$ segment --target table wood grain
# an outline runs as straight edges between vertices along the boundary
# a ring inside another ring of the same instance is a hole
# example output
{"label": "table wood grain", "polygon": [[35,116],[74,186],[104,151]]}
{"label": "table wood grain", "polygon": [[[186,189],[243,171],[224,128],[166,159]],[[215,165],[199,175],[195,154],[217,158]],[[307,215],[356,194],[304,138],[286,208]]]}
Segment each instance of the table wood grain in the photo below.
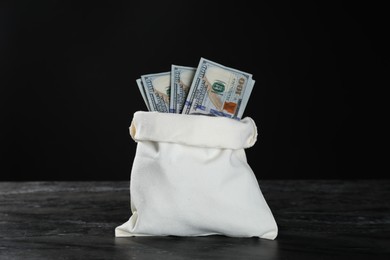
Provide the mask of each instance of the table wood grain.
{"label": "table wood grain", "polygon": [[252,238],[232,238],[221,236],[197,237],[148,237],[114,238],[114,228],[127,220],[130,215],[129,181],[116,182],[112,181],[96,182],[0,182],[0,259],[301,259],[390,259],[390,180],[260,180],[259,184],[279,226],[279,237],[274,241]]}

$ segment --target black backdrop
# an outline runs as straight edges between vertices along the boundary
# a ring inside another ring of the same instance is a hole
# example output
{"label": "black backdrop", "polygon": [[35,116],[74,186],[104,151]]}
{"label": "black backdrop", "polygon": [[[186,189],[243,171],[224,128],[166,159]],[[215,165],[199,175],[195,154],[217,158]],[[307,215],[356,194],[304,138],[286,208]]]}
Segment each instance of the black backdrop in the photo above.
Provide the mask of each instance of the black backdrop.
{"label": "black backdrop", "polygon": [[315,1],[304,3],[257,2],[256,6],[248,1],[218,4],[210,1],[127,1],[98,6],[71,4],[66,1],[28,1],[18,6],[5,6],[1,7],[0,48],[1,61],[0,116],[0,180],[128,180],[136,145],[129,137],[128,128],[134,111],[146,109],[134,80],[142,74],[169,70],[171,64],[196,66],[201,56],[253,74],[256,84],[245,113],[257,122],[260,132],[258,143],[247,151],[248,160],[259,179],[286,178],[373,178],[381,176],[378,167],[384,157],[374,153],[380,140],[378,134],[385,119],[378,116],[381,95],[376,89],[390,86],[388,79],[388,22],[384,6],[349,5],[338,0],[336,4],[320,4]]}

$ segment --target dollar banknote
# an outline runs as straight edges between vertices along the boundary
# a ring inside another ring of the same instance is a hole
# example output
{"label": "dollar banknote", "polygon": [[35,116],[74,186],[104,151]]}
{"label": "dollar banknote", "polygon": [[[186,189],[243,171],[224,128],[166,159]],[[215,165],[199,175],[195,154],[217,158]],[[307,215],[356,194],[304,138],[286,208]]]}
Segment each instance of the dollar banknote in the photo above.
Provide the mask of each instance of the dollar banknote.
{"label": "dollar banknote", "polygon": [[171,65],[171,79],[170,112],[173,113],[181,113],[190,87],[196,70],[196,68],[176,65]]}
{"label": "dollar banknote", "polygon": [[182,111],[183,114],[198,114],[229,117],[227,118],[241,119],[255,82],[252,78],[251,74],[231,68],[222,65],[206,59],[201,58],[192,83]]}
{"label": "dollar banknote", "polygon": [[136,82],[140,92],[145,103],[148,110],[150,111],[150,108],[147,98],[144,87],[143,86],[142,81],[141,79],[137,79]]}
{"label": "dollar banknote", "polygon": [[170,77],[171,72],[163,72],[165,73],[160,73],[144,75],[141,76],[141,79],[148,102],[150,111],[155,111],[169,113],[170,93],[170,81],[171,75]]}

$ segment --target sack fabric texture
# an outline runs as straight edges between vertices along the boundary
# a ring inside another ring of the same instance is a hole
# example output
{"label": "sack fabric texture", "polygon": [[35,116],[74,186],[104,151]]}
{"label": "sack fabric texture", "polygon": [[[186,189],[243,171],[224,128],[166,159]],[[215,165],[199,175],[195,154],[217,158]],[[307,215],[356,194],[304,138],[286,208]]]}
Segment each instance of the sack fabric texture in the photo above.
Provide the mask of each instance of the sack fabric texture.
{"label": "sack fabric texture", "polygon": [[128,221],[115,229],[116,237],[137,236],[202,236],[218,234],[233,237],[258,237],[268,239],[276,239],[278,229],[274,218],[264,198],[254,174],[247,161],[244,149],[253,146],[257,139],[257,129],[253,119],[246,117],[240,121],[228,118],[193,115],[172,114],[155,112],[135,112],[130,128],[130,135],[137,143],[137,148],[131,172],[130,187],[130,200],[132,215]]}

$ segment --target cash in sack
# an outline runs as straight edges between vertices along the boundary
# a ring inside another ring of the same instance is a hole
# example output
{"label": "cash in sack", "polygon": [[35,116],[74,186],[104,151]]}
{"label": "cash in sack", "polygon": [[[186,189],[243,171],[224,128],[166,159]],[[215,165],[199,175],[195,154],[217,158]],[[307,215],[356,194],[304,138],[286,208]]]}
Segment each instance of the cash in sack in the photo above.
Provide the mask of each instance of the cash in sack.
{"label": "cash in sack", "polygon": [[172,65],[171,71],[160,73],[144,75],[136,81],[146,105],[149,111],[155,111],[167,113],[198,114],[228,117],[228,118],[241,119],[255,82],[252,78],[251,74],[227,67],[203,58],[202,57],[197,69],[190,67]]}
{"label": "cash in sack", "polygon": [[136,82],[149,112],[139,111],[135,113],[130,128],[130,135],[137,144],[137,148],[132,168],[130,182],[130,200],[131,216],[129,220],[115,229],[116,237],[141,236],[194,236],[223,235],[233,237],[257,237],[274,240],[278,233],[277,224],[264,198],[254,174],[247,161],[244,149],[249,148],[254,145],[257,139],[257,129],[254,121],[249,117],[242,118],[246,106],[255,83],[251,74],[221,65],[212,61],[202,58],[197,68],[173,65],[168,72],[142,75]]}

